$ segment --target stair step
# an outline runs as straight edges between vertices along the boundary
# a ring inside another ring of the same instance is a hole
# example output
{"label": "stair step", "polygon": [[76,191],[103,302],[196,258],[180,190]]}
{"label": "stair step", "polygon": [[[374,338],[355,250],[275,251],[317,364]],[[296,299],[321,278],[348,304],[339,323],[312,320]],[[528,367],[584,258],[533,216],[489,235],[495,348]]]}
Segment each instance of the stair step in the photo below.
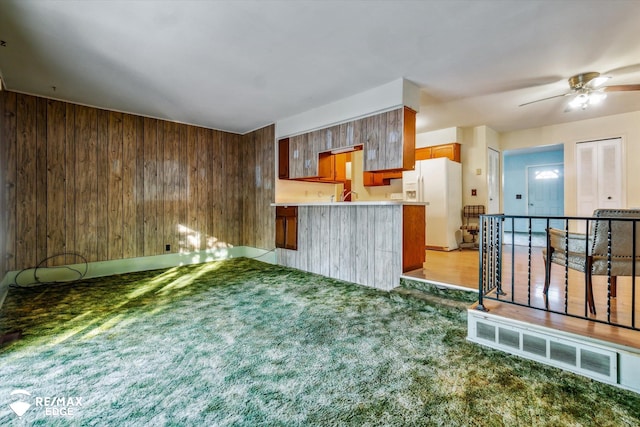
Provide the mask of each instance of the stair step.
{"label": "stair step", "polygon": [[399,288],[394,289],[394,291],[402,289],[411,290],[431,295],[436,296],[442,299],[455,300],[469,304],[477,301],[477,291],[453,289],[440,285],[419,280],[413,280],[405,278],[401,278]]}

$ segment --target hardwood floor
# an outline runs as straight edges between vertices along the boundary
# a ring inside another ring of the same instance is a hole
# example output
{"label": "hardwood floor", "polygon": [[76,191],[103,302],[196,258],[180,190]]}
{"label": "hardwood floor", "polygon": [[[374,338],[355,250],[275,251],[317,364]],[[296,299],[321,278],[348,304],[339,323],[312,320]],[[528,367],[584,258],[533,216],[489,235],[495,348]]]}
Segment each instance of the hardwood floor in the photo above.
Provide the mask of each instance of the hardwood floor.
{"label": "hardwood floor", "polygon": [[[543,295],[544,281],[544,262],[540,247],[533,247],[531,251],[531,265],[528,261],[528,246],[505,245],[503,250],[502,287],[506,295],[499,298],[522,304],[544,309],[547,303],[550,310],[584,317],[586,312],[584,278],[582,273],[570,270],[566,276],[563,266],[553,265],[551,283],[547,298]],[[640,349],[640,332],[549,312],[491,300],[485,300],[485,305],[491,313],[528,322]],[[427,250],[423,269],[408,272],[405,276],[472,290],[478,290],[479,273],[478,250],[467,250],[446,252]],[[597,315],[588,315],[589,318],[605,322],[609,321],[622,325],[640,327],[640,279],[636,279],[635,292],[635,313],[632,313],[633,295],[633,283],[630,277],[618,277],[618,297],[610,299],[609,310],[607,306],[607,278],[602,276],[593,276],[594,299]]]}

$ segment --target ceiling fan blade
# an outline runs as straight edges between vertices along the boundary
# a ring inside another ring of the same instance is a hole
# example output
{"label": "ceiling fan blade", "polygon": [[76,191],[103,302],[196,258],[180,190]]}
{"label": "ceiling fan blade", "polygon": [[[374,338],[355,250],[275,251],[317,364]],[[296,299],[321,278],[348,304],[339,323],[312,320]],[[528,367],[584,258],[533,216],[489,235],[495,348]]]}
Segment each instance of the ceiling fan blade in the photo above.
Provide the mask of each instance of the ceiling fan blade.
{"label": "ceiling fan blade", "polygon": [[640,84],[629,84],[625,85],[614,85],[602,87],[601,89],[607,92],[624,91],[640,91]]}
{"label": "ceiling fan blade", "polygon": [[536,100],[521,104],[518,106],[520,107],[546,100],[562,97],[571,95],[574,93],[572,92],[568,93],[553,96]]}

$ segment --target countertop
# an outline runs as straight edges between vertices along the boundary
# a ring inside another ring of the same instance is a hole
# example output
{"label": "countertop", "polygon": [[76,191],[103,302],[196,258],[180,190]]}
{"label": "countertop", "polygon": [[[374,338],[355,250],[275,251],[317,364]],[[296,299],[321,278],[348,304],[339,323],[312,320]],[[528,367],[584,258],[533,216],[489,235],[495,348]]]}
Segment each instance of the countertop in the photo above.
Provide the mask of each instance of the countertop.
{"label": "countertop", "polygon": [[306,202],[282,202],[272,203],[271,206],[334,206],[338,207],[347,206],[387,206],[410,205],[420,205],[425,206],[429,204],[425,202],[413,202],[398,200],[387,200],[385,201],[370,201],[332,202],[328,201]]}

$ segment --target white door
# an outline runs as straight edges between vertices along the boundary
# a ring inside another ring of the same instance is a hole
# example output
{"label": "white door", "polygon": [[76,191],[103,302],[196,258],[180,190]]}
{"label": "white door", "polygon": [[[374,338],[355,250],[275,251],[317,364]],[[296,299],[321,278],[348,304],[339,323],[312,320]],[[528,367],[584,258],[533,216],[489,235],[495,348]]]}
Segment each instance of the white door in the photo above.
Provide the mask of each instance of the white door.
{"label": "white door", "polygon": [[[527,215],[534,216],[564,216],[564,168],[562,164],[545,165],[531,166],[527,167]],[[534,220],[532,223],[532,232],[544,232],[546,225],[546,221],[542,220]],[[562,228],[562,221],[552,221],[551,227]]]}
{"label": "white door", "polygon": [[488,148],[488,155],[487,179],[488,189],[488,200],[487,213],[490,214],[500,213],[500,155],[498,151]]}
{"label": "white door", "polygon": [[576,144],[577,216],[591,216],[594,210],[600,208],[621,208],[625,206],[624,193],[622,145],[621,138],[610,139],[580,143]]}

